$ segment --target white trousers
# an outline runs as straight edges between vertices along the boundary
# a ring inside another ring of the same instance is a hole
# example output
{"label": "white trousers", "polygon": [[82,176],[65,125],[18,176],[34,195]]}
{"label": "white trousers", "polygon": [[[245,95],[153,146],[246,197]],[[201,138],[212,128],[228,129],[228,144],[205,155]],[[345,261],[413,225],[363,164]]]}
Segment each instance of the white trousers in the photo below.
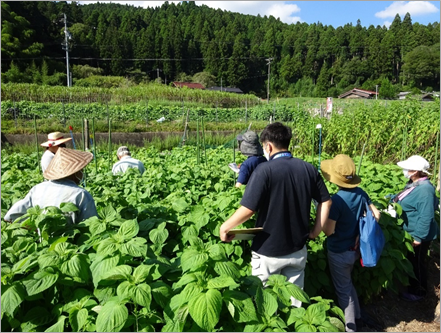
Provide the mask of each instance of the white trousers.
{"label": "white trousers", "polygon": [[[304,270],[306,265],[307,255],[306,244],[302,249],[293,253],[284,256],[270,257],[265,256],[252,251],[252,257],[251,261],[252,271],[252,275],[260,278],[264,286],[270,275],[277,274],[283,275],[287,277],[288,281],[296,285],[302,289],[304,288]],[[291,296],[291,302],[294,307],[301,307],[302,303]]]}

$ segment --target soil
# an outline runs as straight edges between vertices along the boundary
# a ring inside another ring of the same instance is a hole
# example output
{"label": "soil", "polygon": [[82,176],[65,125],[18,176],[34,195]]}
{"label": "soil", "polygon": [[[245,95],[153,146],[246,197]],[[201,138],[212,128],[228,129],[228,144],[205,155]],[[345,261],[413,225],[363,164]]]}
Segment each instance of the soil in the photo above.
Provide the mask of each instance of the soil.
{"label": "soil", "polygon": [[439,308],[440,300],[440,260],[439,256],[432,255],[428,260],[428,281],[429,289],[426,297],[422,300],[415,302],[410,302],[402,300],[399,295],[387,291],[369,304],[362,307],[362,318],[366,317],[378,325],[369,325],[365,324],[359,331],[366,332],[440,332],[440,312]]}

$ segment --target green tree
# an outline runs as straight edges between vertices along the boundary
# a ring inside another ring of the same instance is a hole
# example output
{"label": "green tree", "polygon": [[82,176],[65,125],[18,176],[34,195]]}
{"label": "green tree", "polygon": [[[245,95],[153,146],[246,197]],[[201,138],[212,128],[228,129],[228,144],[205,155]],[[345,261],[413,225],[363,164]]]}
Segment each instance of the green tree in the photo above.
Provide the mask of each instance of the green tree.
{"label": "green tree", "polygon": [[403,71],[409,80],[413,81],[415,85],[421,88],[425,86],[431,86],[437,88],[439,91],[439,82],[440,64],[439,60],[440,56],[439,43],[432,46],[419,46],[407,54],[404,59]]}

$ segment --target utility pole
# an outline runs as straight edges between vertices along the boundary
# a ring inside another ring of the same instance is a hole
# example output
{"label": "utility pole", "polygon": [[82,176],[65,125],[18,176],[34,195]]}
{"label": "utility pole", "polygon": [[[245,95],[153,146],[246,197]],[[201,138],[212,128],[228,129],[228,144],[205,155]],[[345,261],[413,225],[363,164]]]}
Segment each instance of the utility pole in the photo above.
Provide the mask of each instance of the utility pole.
{"label": "utility pole", "polygon": [[268,75],[267,92],[267,103],[269,103],[269,97],[270,91],[269,93],[270,83],[270,66],[271,62],[273,59],[274,58],[269,58],[267,59],[266,59],[268,67]]}
{"label": "utility pole", "polygon": [[71,88],[72,84],[70,77],[69,60],[69,39],[73,38],[71,36],[71,35],[67,29],[67,21],[66,14],[62,14],[64,15],[64,27],[65,39],[65,43],[61,45],[63,45],[63,49],[67,50],[66,51],[66,57],[67,77],[67,86]]}
{"label": "utility pole", "polygon": [[159,68],[157,68],[157,78],[159,82]]}

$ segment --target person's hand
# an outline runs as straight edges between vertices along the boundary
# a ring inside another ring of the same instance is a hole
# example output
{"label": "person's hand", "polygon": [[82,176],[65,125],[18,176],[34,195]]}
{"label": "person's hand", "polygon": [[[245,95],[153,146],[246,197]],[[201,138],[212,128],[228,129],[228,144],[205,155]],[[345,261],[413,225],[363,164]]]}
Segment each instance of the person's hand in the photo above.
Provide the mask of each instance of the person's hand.
{"label": "person's hand", "polygon": [[355,250],[357,250],[359,247],[360,235],[357,235],[355,242],[354,249]]}
{"label": "person's hand", "polygon": [[419,242],[415,240],[414,240],[412,244],[413,247],[419,246],[421,243],[422,242]]}
{"label": "person's hand", "polygon": [[234,239],[235,235],[234,234],[228,235],[229,230],[228,229],[224,227],[224,223],[220,228],[220,239],[224,242],[230,242]]}

